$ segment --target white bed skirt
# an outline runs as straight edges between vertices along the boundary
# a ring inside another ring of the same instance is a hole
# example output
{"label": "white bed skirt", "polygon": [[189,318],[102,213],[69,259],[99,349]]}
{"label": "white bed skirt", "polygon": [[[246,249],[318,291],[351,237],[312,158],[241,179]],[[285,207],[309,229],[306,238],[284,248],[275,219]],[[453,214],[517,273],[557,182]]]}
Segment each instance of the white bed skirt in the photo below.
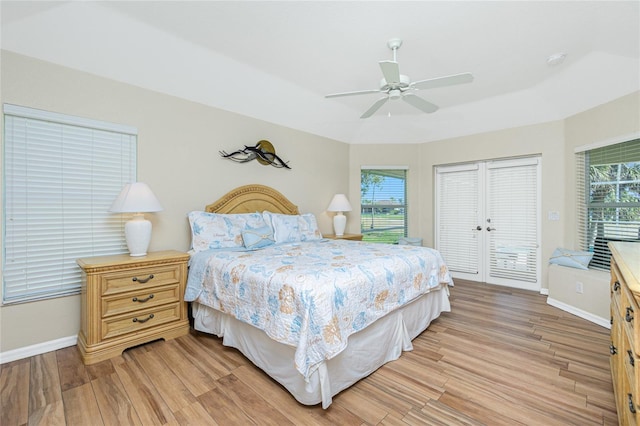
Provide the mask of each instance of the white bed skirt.
{"label": "white bed skirt", "polygon": [[248,324],[201,304],[193,303],[194,326],[196,330],[216,335],[223,338],[223,345],[239,349],[247,358],[281,384],[302,404],[313,405],[320,403],[325,410],[331,403],[333,396],[370,374],[387,362],[398,359],[403,351],[409,351],[413,349],[411,341],[427,328],[431,322],[443,312],[450,312],[449,293],[447,286],[442,286],[409,303],[401,309],[394,311],[379,319],[368,327],[350,336],[347,348],[335,357],[324,362],[311,376],[308,383],[295,368],[294,363],[295,348],[272,340],[262,331]]}

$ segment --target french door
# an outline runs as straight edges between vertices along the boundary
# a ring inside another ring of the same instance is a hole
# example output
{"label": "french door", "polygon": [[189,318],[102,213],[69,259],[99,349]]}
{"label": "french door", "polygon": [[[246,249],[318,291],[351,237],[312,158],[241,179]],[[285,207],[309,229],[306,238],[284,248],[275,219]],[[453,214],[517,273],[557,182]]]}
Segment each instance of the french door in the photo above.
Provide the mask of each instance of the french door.
{"label": "french door", "polygon": [[436,167],[436,214],[435,245],[442,255],[454,277],[532,290],[540,290],[540,157],[490,161],[448,166]]}

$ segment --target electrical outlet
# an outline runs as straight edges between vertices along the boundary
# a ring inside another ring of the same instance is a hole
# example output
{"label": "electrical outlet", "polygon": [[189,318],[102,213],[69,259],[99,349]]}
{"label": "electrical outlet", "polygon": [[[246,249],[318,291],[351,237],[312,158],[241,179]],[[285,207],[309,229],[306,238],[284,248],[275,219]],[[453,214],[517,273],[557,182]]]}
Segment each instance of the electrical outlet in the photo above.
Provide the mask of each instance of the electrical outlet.
{"label": "electrical outlet", "polygon": [[576,282],[576,292],[580,294],[583,294],[584,290],[583,287],[583,283],[581,282]]}

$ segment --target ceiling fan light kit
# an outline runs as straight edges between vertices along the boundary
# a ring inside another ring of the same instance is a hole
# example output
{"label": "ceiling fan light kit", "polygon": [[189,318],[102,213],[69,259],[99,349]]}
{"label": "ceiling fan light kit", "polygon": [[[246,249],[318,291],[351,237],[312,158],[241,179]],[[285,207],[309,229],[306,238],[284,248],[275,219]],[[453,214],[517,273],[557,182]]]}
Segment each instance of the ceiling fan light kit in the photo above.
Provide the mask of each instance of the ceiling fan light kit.
{"label": "ceiling fan light kit", "polygon": [[393,51],[393,60],[380,61],[379,63],[383,76],[380,82],[380,88],[367,90],[330,94],[324,97],[329,98],[379,93],[386,96],[379,99],[367,110],[362,114],[360,118],[367,118],[371,116],[376,112],[389,100],[401,99],[410,105],[426,113],[432,113],[438,110],[438,106],[410,92],[413,91],[442,87],[459,84],[468,83],[473,82],[473,75],[469,73],[463,73],[412,82],[408,76],[400,74],[397,59],[397,50],[402,44],[402,40],[398,38],[393,38],[387,41],[387,46]]}

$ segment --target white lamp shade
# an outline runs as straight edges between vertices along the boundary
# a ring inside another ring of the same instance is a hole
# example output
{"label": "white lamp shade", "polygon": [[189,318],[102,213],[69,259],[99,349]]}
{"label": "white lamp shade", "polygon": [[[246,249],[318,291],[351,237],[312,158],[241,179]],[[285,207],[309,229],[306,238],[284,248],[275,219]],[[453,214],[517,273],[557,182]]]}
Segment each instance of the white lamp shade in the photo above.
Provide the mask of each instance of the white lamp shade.
{"label": "white lamp shade", "polygon": [[336,236],[343,236],[346,226],[346,216],[344,216],[342,212],[349,211],[353,210],[347,198],[344,194],[336,194],[331,201],[327,209],[328,211],[337,212],[333,219],[334,232]]}
{"label": "white lamp shade", "polygon": [[159,202],[147,184],[140,182],[134,182],[125,186],[113,203],[109,211],[116,213],[131,213],[154,212],[162,211],[163,209]]}
{"label": "white lamp shade", "polygon": [[135,213],[132,219],[126,222],[125,227],[125,239],[131,256],[146,256],[151,237],[152,225],[150,221],[144,218],[144,212],[157,212],[163,210],[159,202],[149,187],[145,183],[137,182],[126,185],[113,203],[109,211],[116,213]]}
{"label": "white lamp shade", "polygon": [[343,212],[352,210],[350,203],[345,195],[346,194],[336,194],[331,201],[327,209],[328,211],[337,212]]}

